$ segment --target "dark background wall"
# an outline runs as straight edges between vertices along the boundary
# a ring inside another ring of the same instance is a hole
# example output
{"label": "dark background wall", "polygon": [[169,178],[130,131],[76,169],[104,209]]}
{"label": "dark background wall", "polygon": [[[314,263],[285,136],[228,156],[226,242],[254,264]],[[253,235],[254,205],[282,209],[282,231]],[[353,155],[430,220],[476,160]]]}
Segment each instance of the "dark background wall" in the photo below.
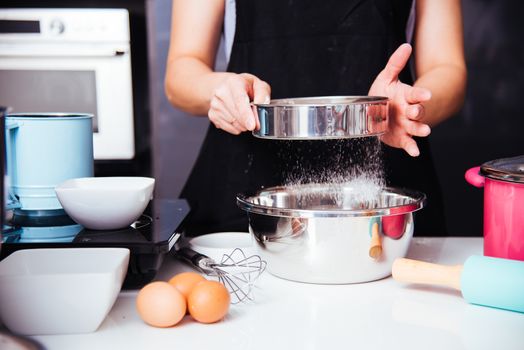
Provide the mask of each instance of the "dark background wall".
{"label": "dark background wall", "polygon": [[[524,113],[521,106],[524,100],[524,2],[515,0],[463,0],[465,50],[469,76],[466,100],[463,108],[457,115],[433,129],[430,140],[445,199],[448,232],[452,235],[464,236],[469,235],[477,236],[482,234],[483,191],[465,183],[464,174],[468,168],[499,158],[524,155]],[[147,52],[149,59],[145,61],[145,54],[134,56],[136,86],[142,88],[141,97],[138,101],[144,109],[144,115],[150,114],[153,173],[157,180],[155,195],[162,197],[177,197],[190,171],[199,150],[208,122],[206,118],[190,116],[170,106],[164,94],[163,84],[170,31],[171,0],[83,0],[79,1],[65,0],[27,1],[5,0],[1,7],[129,7],[137,23],[148,22],[134,34],[144,35],[147,31],[148,49],[135,46],[133,50]],[[221,51],[217,64],[219,70],[225,67],[225,56]],[[144,138],[146,126],[138,128],[143,134],[139,138]],[[150,94],[144,91],[149,84]]]}
{"label": "dark background wall", "polygon": [[469,168],[490,160],[520,155],[524,155],[524,114],[522,106],[524,99],[524,3],[520,1],[506,0],[463,0],[465,46],[468,71],[468,84],[466,100],[462,111],[453,118],[434,128],[431,139],[435,159],[443,190],[446,208],[448,232],[453,235],[480,235],[482,231],[483,190],[467,184],[464,178],[465,171]]}
{"label": "dark background wall", "polygon": [[[465,46],[469,77],[466,100],[463,108],[456,116],[436,127],[430,137],[435,161],[441,181],[446,207],[448,233],[452,235],[482,235],[482,223],[483,191],[466,184],[463,173],[469,168],[490,160],[524,154],[524,113],[521,106],[524,99],[524,2],[513,0],[463,0]],[[144,89],[149,85],[150,93],[140,92],[142,97],[136,101],[144,106],[144,116],[150,114],[153,173],[157,180],[156,197],[177,197],[190,171],[199,150],[208,122],[206,118],[190,116],[170,106],[164,95],[163,84],[170,31],[171,0],[87,0],[75,1],[69,0],[25,1],[7,0],[1,4],[6,7],[50,7],[54,6],[73,7],[129,7],[137,22],[141,23],[146,8],[147,26],[135,33],[142,35],[147,32],[148,43],[147,48],[135,47],[131,50],[147,52],[149,60],[134,58],[135,85]],[[221,70],[226,65],[222,51],[216,63]],[[143,132],[147,127],[136,128]],[[144,74],[149,71],[149,78]],[[145,134],[139,136],[142,140]]]}
{"label": "dark background wall", "polygon": [[[440,178],[445,200],[448,232],[452,235],[463,236],[478,236],[482,234],[482,223],[483,191],[466,184],[463,173],[469,168],[490,160],[524,154],[524,113],[521,106],[524,100],[524,3],[513,0],[463,0],[465,46],[469,77],[466,101],[463,109],[454,117],[435,128],[431,136],[434,157]],[[204,118],[190,117],[170,107],[164,96],[156,95],[160,113],[156,116],[156,152],[155,169],[161,195],[177,196],[188,174],[198,150],[207,123]],[[157,0],[155,4],[157,19],[156,25],[158,50],[159,77],[163,77],[163,72],[169,34],[170,0]],[[162,88],[162,81],[157,81],[159,92]]]}
{"label": "dark background wall", "polygon": [[[435,161],[441,181],[446,207],[448,233],[455,235],[482,235],[482,223],[483,191],[466,184],[463,173],[469,168],[490,160],[524,154],[524,113],[521,106],[524,96],[524,2],[513,0],[463,0],[465,46],[469,77],[466,100],[463,108],[456,116],[436,127],[430,137]],[[24,1],[7,0],[1,5],[8,7],[29,6],[102,7],[130,7],[139,24],[146,8],[147,26],[136,33],[143,35],[147,31],[148,44],[146,48],[135,47],[131,50],[147,52],[148,60],[137,61],[136,56],[134,60],[136,86],[146,88],[149,82],[150,93],[141,92],[142,97],[136,101],[145,106],[144,116],[150,113],[153,168],[153,173],[157,180],[156,195],[160,197],[177,197],[190,171],[199,150],[208,122],[206,118],[190,116],[170,106],[164,95],[163,84],[170,31],[171,0],[88,0],[74,1],[70,0]],[[216,63],[221,70],[226,65],[222,51]],[[145,78],[145,71],[149,71],[149,79]],[[137,128],[143,132],[145,127]]]}

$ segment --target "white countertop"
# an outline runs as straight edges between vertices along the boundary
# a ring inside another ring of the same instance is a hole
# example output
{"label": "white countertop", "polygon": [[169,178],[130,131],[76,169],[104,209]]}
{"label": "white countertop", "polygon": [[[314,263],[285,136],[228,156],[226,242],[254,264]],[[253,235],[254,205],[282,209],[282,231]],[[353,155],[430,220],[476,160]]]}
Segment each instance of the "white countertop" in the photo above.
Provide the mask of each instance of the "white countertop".
{"label": "white countertop", "polygon": [[[217,324],[199,324],[188,316],[175,327],[164,329],[153,328],[142,322],[135,309],[136,291],[122,291],[111,312],[97,331],[89,334],[33,337],[49,349],[180,349],[184,350],[197,349],[265,349],[392,349],[473,349],[524,349],[524,314],[467,304],[458,292],[442,288],[400,284],[390,278],[368,283],[347,285],[318,285],[298,283],[280,279],[265,272],[258,282],[254,302],[233,306],[225,319]],[[414,238],[407,257],[446,264],[462,264],[469,255],[482,253],[482,238]],[[169,255],[156,279],[167,280],[174,274],[190,269]]]}

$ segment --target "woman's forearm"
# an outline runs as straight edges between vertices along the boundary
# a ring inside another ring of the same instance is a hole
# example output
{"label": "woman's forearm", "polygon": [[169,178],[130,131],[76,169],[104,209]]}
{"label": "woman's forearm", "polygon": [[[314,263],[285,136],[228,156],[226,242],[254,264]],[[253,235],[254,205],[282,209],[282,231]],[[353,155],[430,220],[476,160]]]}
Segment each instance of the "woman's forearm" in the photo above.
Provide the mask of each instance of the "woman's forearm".
{"label": "woman's forearm", "polygon": [[223,23],[224,9],[224,0],[173,0],[171,32],[165,79],[165,92],[171,104],[190,113],[198,115],[206,115],[210,107],[210,101],[216,88],[228,77],[229,73],[214,72],[213,69],[216,57],[216,52],[219,44],[221,28]]}
{"label": "woman's forearm", "polygon": [[461,0],[416,0],[416,17],[414,39],[415,54],[416,86],[427,88],[432,94],[431,100],[424,102],[424,114],[421,122],[434,126],[452,115],[461,107],[464,99],[467,73],[464,55]]}
{"label": "woman's forearm", "polygon": [[447,119],[459,110],[463,103],[465,95],[466,79],[467,72],[464,66],[449,64],[437,66],[428,71],[417,79],[414,85],[431,90],[432,96],[430,100],[423,103],[424,109],[424,116],[422,122],[432,127]]}
{"label": "woman's forearm", "polygon": [[210,108],[210,101],[216,88],[229,76],[233,73],[221,72],[215,72],[210,69],[208,65],[191,56],[180,56],[172,59],[168,62],[165,83],[165,91],[168,99],[172,105],[192,114],[205,116]]}

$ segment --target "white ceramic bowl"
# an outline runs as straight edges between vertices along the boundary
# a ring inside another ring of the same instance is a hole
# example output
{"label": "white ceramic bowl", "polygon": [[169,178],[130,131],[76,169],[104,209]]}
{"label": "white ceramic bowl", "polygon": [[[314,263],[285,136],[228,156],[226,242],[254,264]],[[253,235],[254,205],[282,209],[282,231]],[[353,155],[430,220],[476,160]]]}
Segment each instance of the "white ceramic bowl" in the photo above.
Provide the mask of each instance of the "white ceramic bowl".
{"label": "white ceramic bowl", "polygon": [[129,261],[129,250],[125,248],[66,248],[62,249],[31,249],[16,251],[0,262],[0,317],[7,328],[16,334],[29,335],[86,333],[95,331],[102,322],[115,302],[125,277]]}
{"label": "white ceramic bowl", "polygon": [[247,232],[219,232],[217,233],[212,233],[199,236],[190,239],[188,243],[190,248],[213,259],[219,263],[222,259],[224,254],[231,254],[235,248],[240,248],[246,256],[255,255],[257,252],[255,242],[253,236]]}
{"label": "white ceramic bowl", "polygon": [[66,213],[76,222],[87,228],[95,230],[102,230],[119,229],[130,225],[142,214],[152,197],[155,179],[146,177],[92,177],[88,178],[79,178],[67,180],[55,188],[57,196]]}

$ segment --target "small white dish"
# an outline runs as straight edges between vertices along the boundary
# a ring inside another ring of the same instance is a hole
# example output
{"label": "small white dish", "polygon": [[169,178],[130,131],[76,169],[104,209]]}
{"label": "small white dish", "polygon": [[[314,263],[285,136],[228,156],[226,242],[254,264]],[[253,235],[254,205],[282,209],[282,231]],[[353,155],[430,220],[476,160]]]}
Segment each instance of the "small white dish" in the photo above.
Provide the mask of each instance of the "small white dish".
{"label": "small white dish", "polygon": [[255,242],[252,235],[247,232],[220,232],[216,233],[212,233],[199,236],[190,239],[188,243],[190,248],[219,262],[220,262],[225,254],[231,254],[235,248],[240,248],[246,256],[255,255],[257,252]]}
{"label": "small white dish", "polygon": [[87,333],[95,331],[110,311],[120,291],[127,272],[130,252],[125,248],[58,248],[56,249],[29,249],[16,251],[0,262],[0,318],[8,329],[14,333],[24,335]]}
{"label": "small white dish", "polygon": [[155,179],[144,177],[91,177],[89,178],[79,178],[67,180],[55,188],[58,199],[66,212],[74,221],[89,229],[102,230],[119,229],[130,225],[142,214],[152,197]]}

